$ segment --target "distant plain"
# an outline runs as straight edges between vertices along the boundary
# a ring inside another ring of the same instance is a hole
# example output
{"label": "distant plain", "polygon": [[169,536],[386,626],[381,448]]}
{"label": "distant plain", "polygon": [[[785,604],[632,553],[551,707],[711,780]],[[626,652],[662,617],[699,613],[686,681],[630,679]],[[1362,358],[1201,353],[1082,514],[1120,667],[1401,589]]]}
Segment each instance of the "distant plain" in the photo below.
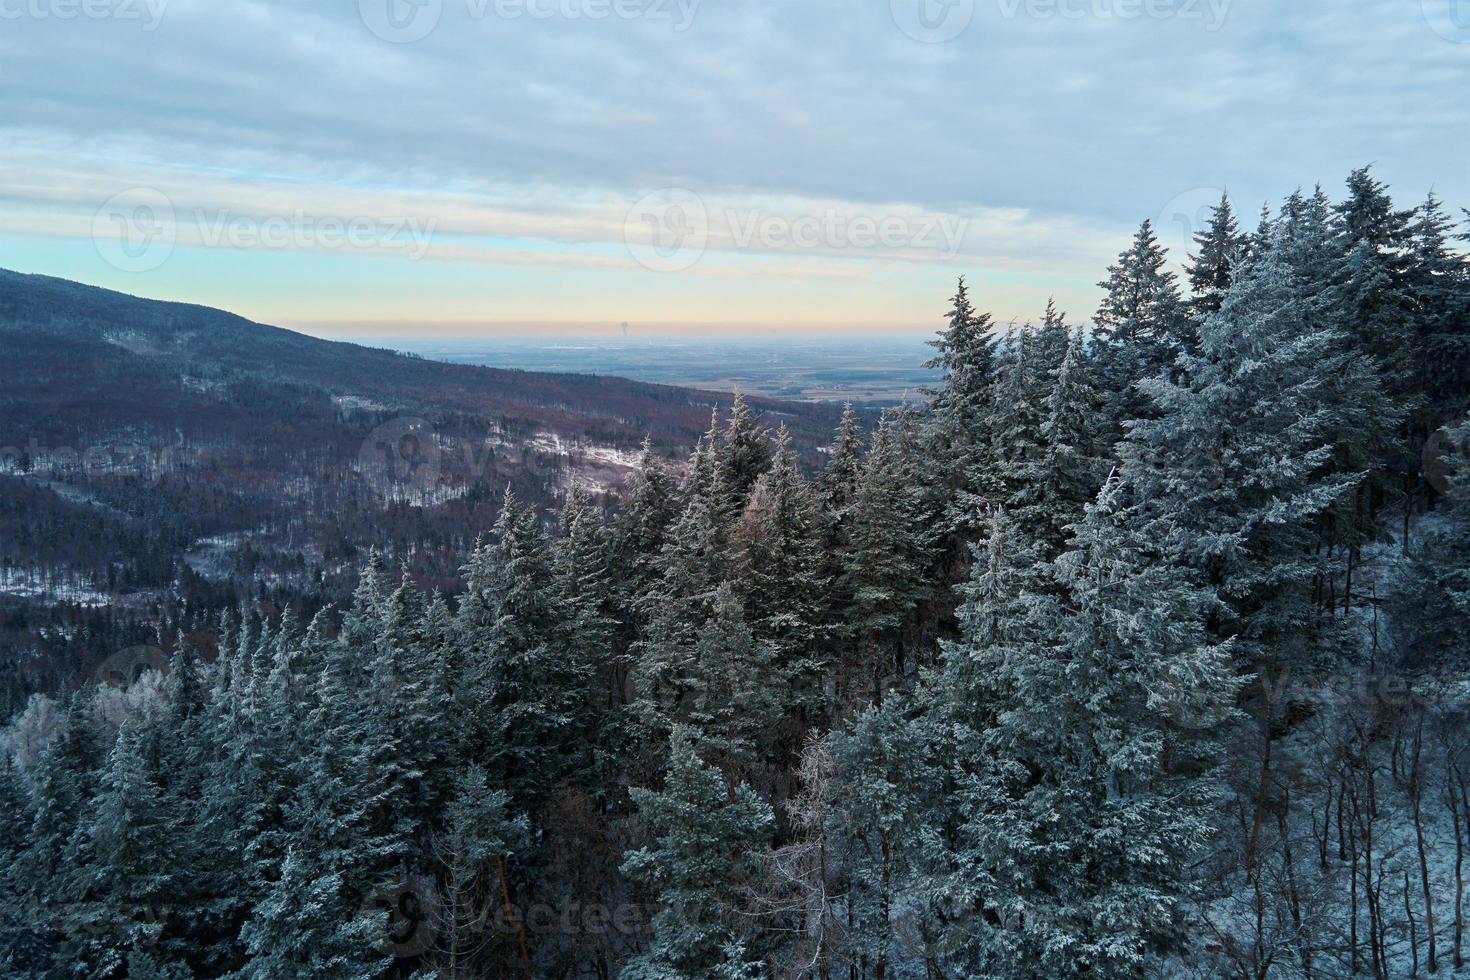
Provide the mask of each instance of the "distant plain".
{"label": "distant plain", "polygon": [[424,338],[363,341],[435,360],[542,372],[611,375],[647,382],[726,392],[737,388],[748,394],[803,401],[849,401],[874,405],[891,404],[920,397],[922,389],[935,383],[938,375],[922,366],[933,353],[919,336],[894,338],[757,340],[629,340],[587,339]]}

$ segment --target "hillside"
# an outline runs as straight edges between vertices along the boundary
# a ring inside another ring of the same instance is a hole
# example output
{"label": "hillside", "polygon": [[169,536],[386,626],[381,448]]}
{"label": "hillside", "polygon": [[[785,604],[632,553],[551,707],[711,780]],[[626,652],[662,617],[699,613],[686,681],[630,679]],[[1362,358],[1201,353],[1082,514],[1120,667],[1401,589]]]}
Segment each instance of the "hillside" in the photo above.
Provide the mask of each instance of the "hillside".
{"label": "hillside", "polygon": [[[542,373],[443,363],[348,343],[321,340],[206,307],[144,299],[64,280],[0,270],[0,341],[6,377],[0,405],[0,600],[145,605],[197,573],[196,586],[245,592],[310,589],[328,598],[353,576],[369,545],[397,554],[412,548],[415,574],[450,588],[467,544],[492,525],[507,486],[535,507],[548,507],[575,481],[604,492],[621,486],[645,439],[677,465],[709,425],[712,407],[729,408],[730,395],[596,376]],[[786,424],[808,460],[829,436],[841,411],[835,405],[750,400],[769,426]]]}
{"label": "hillside", "polygon": [[[98,422],[206,430],[239,420],[237,409],[255,409],[258,398],[272,394],[287,400],[335,399],[340,404],[382,406],[382,410],[436,418],[464,414],[522,429],[534,428],[622,449],[636,447],[647,434],[665,448],[683,450],[708,426],[710,405],[729,406],[729,395],[581,374],[551,374],[442,363],[349,343],[329,341],[258,323],[209,307],[144,299],[65,280],[0,270],[0,330],[9,363],[0,435],[7,443],[97,431]],[[801,443],[813,444],[829,434],[838,414],[833,406],[751,399],[761,412],[781,417]]]}

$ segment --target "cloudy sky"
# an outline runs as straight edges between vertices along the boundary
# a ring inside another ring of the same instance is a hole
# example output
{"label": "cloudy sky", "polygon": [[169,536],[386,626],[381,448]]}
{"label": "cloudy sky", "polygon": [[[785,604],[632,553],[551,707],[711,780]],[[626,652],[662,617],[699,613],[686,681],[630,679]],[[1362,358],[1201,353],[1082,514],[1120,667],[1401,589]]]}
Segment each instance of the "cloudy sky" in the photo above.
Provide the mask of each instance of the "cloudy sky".
{"label": "cloudy sky", "polygon": [[614,333],[624,320],[647,332],[874,331],[932,329],[957,274],[969,275],[984,305],[1003,319],[1032,317],[1051,295],[1080,318],[1092,311],[1104,268],[1143,218],[1154,218],[1175,253],[1224,187],[1252,223],[1262,203],[1319,180],[1335,195],[1348,169],[1371,161],[1407,205],[1434,190],[1456,208],[1470,204],[1470,0],[241,0],[0,0],[0,266],[73,278],[144,295],[193,301],[324,334],[393,336],[483,332]]}

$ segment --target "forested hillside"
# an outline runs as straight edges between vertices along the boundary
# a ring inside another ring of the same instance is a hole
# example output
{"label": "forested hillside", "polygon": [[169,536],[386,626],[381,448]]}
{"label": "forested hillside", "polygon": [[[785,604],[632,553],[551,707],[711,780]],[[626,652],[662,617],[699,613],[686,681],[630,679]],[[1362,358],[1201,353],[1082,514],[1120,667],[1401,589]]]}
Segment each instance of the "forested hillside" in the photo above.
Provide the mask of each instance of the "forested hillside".
{"label": "forested hillside", "polygon": [[[165,634],[246,601],[277,613],[288,604],[304,615],[349,596],[370,548],[389,550],[424,586],[458,590],[458,568],[478,533],[494,521],[506,486],[538,511],[553,505],[576,480],[599,493],[621,484],[647,441],[659,455],[681,460],[706,428],[712,406],[730,406],[731,396],[597,376],[539,373],[450,364],[296,334],[204,307],[142,299],[67,281],[0,270],[0,347],[5,378],[0,387],[0,714],[21,706],[29,691],[75,684],[112,651],[142,641],[163,622]],[[841,413],[835,405],[750,399],[761,415],[788,423],[808,464]]]}
{"label": "forested hillside", "polygon": [[415,585],[413,538],[382,539],[348,602],[312,610],[247,603],[217,621],[183,618],[121,653],[97,682],[35,694],[5,729],[0,786],[0,947],[6,976],[837,978],[951,977],[1395,977],[1459,971],[1467,954],[1464,865],[1470,838],[1470,427],[1470,266],[1460,244],[1466,224],[1433,199],[1406,209],[1365,169],[1334,202],[1323,190],[1295,194],[1246,230],[1223,199],[1179,278],[1147,222],[1106,273],[1090,327],[1051,307],[1037,324],[1003,331],[960,283],[934,346],[943,381],[924,407],[893,410],[870,432],[851,411],[835,427],[819,465],[741,399],[719,414],[682,468],[650,447],[608,508],[573,486],[550,519],[507,489],[489,526],[460,527],[462,573],[446,592]]}

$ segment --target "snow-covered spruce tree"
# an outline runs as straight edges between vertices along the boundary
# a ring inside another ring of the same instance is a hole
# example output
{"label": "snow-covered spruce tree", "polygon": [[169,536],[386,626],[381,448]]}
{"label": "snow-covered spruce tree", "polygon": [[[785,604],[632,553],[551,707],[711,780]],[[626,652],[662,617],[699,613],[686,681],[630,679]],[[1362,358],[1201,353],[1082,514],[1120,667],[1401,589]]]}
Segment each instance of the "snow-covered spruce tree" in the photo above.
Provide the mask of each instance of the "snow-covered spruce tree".
{"label": "snow-covered spruce tree", "polygon": [[[1341,423],[1324,407],[1330,391],[1351,367],[1331,326],[1317,321],[1281,249],[1272,246],[1243,266],[1221,310],[1200,321],[1200,352],[1183,356],[1181,379],[1154,378],[1143,381],[1139,389],[1153,400],[1155,417],[1136,422],[1124,447],[1123,477],[1130,491],[1131,522],[1181,571],[1219,596],[1208,621],[1215,636],[1233,638],[1236,658],[1246,672],[1284,663],[1308,670],[1325,651],[1323,630],[1312,590],[1319,569],[1314,555],[1315,521],[1361,477],[1333,471],[1331,436]],[[1367,385],[1373,378],[1351,375]]]}
{"label": "snow-covered spruce tree", "polygon": [[1000,349],[991,419],[991,459],[995,469],[992,478],[996,490],[993,506],[1015,509],[1034,504],[1041,462],[1042,425],[1045,411],[1044,403],[1050,387],[1047,375],[1051,366],[1040,360],[1035,329],[1027,324],[1013,332]]}
{"label": "snow-covered spruce tree", "polygon": [[636,648],[630,674],[633,697],[632,706],[644,748],[655,748],[667,740],[670,724],[687,710],[687,701],[695,682],[694,673],[697,657],[694,648],[702,626],[712,614],[717,589],[734,577],[735,567],[730,545],[732,514],[722,472],[707,437],[694,452],[684,487],[685,507],[669,533],[658,562],[659,576],[640,600],[646,625]]}
{"label": "snow-covered spruce tree", "polygon": [[761,424],[742,393],[737,390],[734,394],[729,419],[718,441],[716,455],[724,489],[729,498],[729,509],[736,514],[742,509],[749,494],[758,479],[769,469],[771,462],[771,450],[769,434]]}
{"label": "snow-covered spruce tree", "polygon": [[1098,438],[1098,413],[1103,401],[1079,327],[1072,335],[1059,367],[1051,374],[1052,386],[1047,396],[1041,428],[1041,452],[1035,481],[1037,506],[1034,522],[1018,512],[1018,516],[1053,554],[1060,551],[1069,534],[1069,528],[1082,517],[1086,505],[1093,500],[1103,481],[1104,449]]}
{"label": "snow-covered spruce tree", "polygon": [[549,544],[534,514],[520,505],[508,490],[491,542],[480,547],[466,569],[467,589],[460,608],[460,630],[464,643],[467,679],[461,691],[473,724],[464,757],[485,766],[497,784],[509,791],[518,811],[527,813],[534,822],[551,788],[571,773],[573,763],[586,755],[565,743],[576,740],[575,724],[591,682],[587,667],[569,654],[565,610],[557,593]]}
{"label": "snow-covered spruce tree", "polygon": [[615,657],[616,601],[614,578],[609,562],[609,538],[600,513],[595,509],[586,490],[577,484],[569,490],[559,515],[559,534],[552,547],[555,589],[564,620],[566,651],[585,681],[575,713],[574,729],[588,756],[573,765],[599,788],[612,778],[614,766],[608,755],[617,741],[615,713],[622,701],[622,671]]}
{"label": "snow-covered spruce tree", "polygon": [[1418,444],[1439,427],[1459,421],[1470,408],[1470,259],[1451,245],[1455,224],[1432,193],[1418,210],[1411,229],[1409,287],[1415,310],[1415,387],[1423,397],[1422,410],[1414,417],[1414,432]]}
{"label": "snow-covered spruce tree", "polygon": [[386,913],[360,912],[343,899],[341,875],[292,847],[281,866],[280,875],[242,930],[241,937],[251,958],[235,975],[244,980],[277,980],[282,977],[322,980],[369,980],[383,975],[391,962],[379,949],[386,927]]}
{"label": "snow-covered spruce tree", "polygon": [[47,950],[30,910],[33,906],[25,898],[28,888],[22,859],[25,854],[33,818],[30,798],[21,776],[8,753],[0,753],[0,814],[0,972],[19,977],[38,975],[47,967]]}
{"label": "snow-covered spruce tree", "polygon": [[688,697],[675,708],[670,720],[686,727],[700,755],[719,767],[734,783],[736,773],[751,774],[758,760],[765,757],[789,695],[786,680],[775,670],[773,645],[755,635],[745,618],[744,610],[730,583],[724,583],[715,591],[709,616],[695,641]]}
{"label": "snow-covered spruce tree", "polygon": [[92,689],[85,689],[69,697],[63,724],[52,736],[36,767],[31,786],[31,825],[26,846],[18,861],[19,878],[28,903],[39,909],[48,929],[63,930],[72,892],[70,886],[79,861],[77,843],[86,832],[85,815],[97,790],[95,775],[104,763],[99,731],[92,712]]}
{"label": "snow-covered spruce tree", "polygon": [[929,344],[938,352],[924,367],[941,372],[941,386],[930,393],[933,418],[929,452],[942,471],[944,484],[951,502],[945,529],[950,550],[963,550],[963,541],[972,537],[986,502],[999,491],[992,481],[995,470],[991,419],[997,375],[997,340],[989,313],[977,312],[970,300],[968,286],[961,276],[945,326]]}
{"label": "snow-covered spruce tree", "polygon": [[827,450],[827,464],[815,484],[820,504],[821,536],[819,575],[824,584],[823,639],[821,650],[830,670],[839,658],[843,618],[851,603],[851,595],[846,591],[843,572],[851,546],[852,508],[862,467],[863,431],[857,414],[850,403],[845,406],[831,445]]}
{"label": "snow-covered spruce tree", "polygon": [[[757,485],[734,536],[741,558],[739,577],[746,593],[746,617],[759,638],[772,645],[775,672],[771,682],[789,693],[788,707],[805,712],[820,710],[825,702],[824,681],[825,665],[820,643],[826,628],[825,584],[823,577],[822,523],[818,500],[800,472],[789,432],[783,426],[779,431],[771,469]],[[795,740],[789,748],[800,748]]]}
{"label": "snow-covered spruce tree", "polygon": [[852,501],[862,466],[863,436],[861,423],[851,403],[846,403],[831,445],[828,449],[828,462],[819,480],[818,489],[829,528],[829,540],[835,538],[830,528],[841,523]]}
{"label": "snow-covered spruce tree", "polygon": [[1071,338],[1071,332],[1066,323],[1066,314],[1058,309],[1053,298],[1049,298],[1040,323],[1035,330],[1033,349],[1036,356],[1036,363],[1040,369],[1036,377],[1041,380],[1056,370],[1064,358]]}
{"label": "snow-covered spruce tree", "polygon": [[1390,394],[1403,403],[1413,396],[1416,331],[1414,301],[1410,284],[1414,211],[1395,209],[1386,185],[1374,177],[1367,166],[1354,171],[1348,178],[1348,197],[1335,209],[1341,254],[1345,256],[1339,275],[1339,300],[1345,312],[1345,323],[1358,347],[1374,357]]}
{"label": "snow-covered spruce tree", "polygon": [[837,666],[840,699],[850,702],[880,701],[888,688],[906,677],[909,665],[904,638],[919,609],[932,593],[931,568],[935,524],[928,489],[921,480],[911,441],[911,419],[892,412],[881,421],[867,452],[851,508],[850,544],[840,579],[842,592],[851,599],[843,619],[844,661]]}
{"label": "snow-covered spruce tree", "polygon": [[1037,544],[1003,517],[980,557],[960,615],[965,629],[926,688],[930,730],[940,734],[950,769],[938,827],[950,827],[947,872],[934,888],[946,924],[939,944],[947,969],[964,975],[1145,976],[1155,956],[1180,947],[1189,884],[1182,869],[1208,837],[1211,791],[1189,739],[1174,722],[1182,716],[1201,726],[1225,717],[1237,689],[1227,655],[1205,638],[1199,619],[1200,593],[1171,571],[1119,514],[1120,485],[1114,480],[1078,526],[1069,550],[1053,564],[1037,563]]}
{"label": "snow-covered spruce tree", "polygon": [[[430,909],[432,936],[429,958],[434,969],[448,980],[481,976],[489,966],[485,961],[496,938],[487,920],[487,909],[501,893],[500,879],[505,873],[505,858],[526,848],[528,831],[525,819],[509,816],[509,797],[501,790],[490,790],[484,769],[472,765],[457,774],[442,822],[443,828],[434,834],[430,849],[439,866],[440,894]],[[504,910],[501,917],[508,927],[515,920]]]}
{"label": "snow-covered spruce tree", "polygon": [[99,779],[99,790],[85,819],[85,842],[79,849],[85,862],[76,869],[72,888],[76,897],[74,927],[88,938],[73,943],[68,954],[76,963],[102,976],[121,972],[132,948],[155,949],[176,897],[178,847],[170,833],[170,807],[160,774],[146,747],[148,722],[135,716],[124,721]]}
{"label": "snow-covered spruce tree", "polygon": [[619,975],[634,980],[729,980],[760,977],[760,948],[749,941],[748,928],[737,913],[741,894],[759,864],[753,853],[767,847],[774,824],[770,807],[746,785],[733,785],[697,756],[692,733],[678,726],[670,734],[668,768],[661,789],[633,789],[632,795],[652,842],[628,855],[623,874],[653,897],[658,907],[652,919],[653,941],[629,963]]}
{"label": "snow-covered spruce tree", "polygon": [[1339,380],[1319,393],[1319,412],[1329,422],[1322,439],[1334,448],[1328,472],[1359,475],[1353,490],[1340,496],[1318,523],[1326,552],[1343,554],[1343,570],[1323,568],[1318,600],[1323,607],[1351,606],[1354,572],[1360,548],[1385,534],[1375,516],[1378,504],[1388,496],[1386,464],[1403,456],[1399,447],[1403,410],[1386,391],[1374,357],[1357,346],[1351,324],[1350,304],[1345,304],[1339,278],[1343,263],[1340,237],[1327,195],[1319,185],[1309,197],[1294,192],[1284,204],[1271,237],[1256,249],[1258,257],[1273,250],[1292,271],[1307,329],[1331,332],[1331,371]]}
{"label": "snow-covered spruce tree", "polygon": [[1143,222],[1132,243],[1108,270],[1108,278],[1098,285],[1107,292],[1094,316],[1096,355],[1108,401],[1104,412],[1106,444],[1110,444],[1125,435],[1127,421],[1149,415],[1154,410],[1148,398],[1137,389],[1139,381],[1170,372],[1178,354],[1188,347],[1190,328],[1174,273],[1167,269],[1167,250],[1158,242],[1150,221]]}
{"label": "snow-covered spruce tree", "polygon": [[843,966],[849,976],[932,976],[944,935],[946,896],[943,891],[944,854],[933,834],[943,819],[946,746],[928,727],[928,718],[903,699],[889,699],[880,707],[869,707],[828,737],[833,762],[823,833],[830,868],[819,871],[834,890],[827,900],[835,904],[843,927],[828,952],[836,976]]}
{"label": "snow-covered spruce tree", "polygon": [[1187,263],[1187,274],[1192,295],[1191,306],[1196,314],[1207,314],[1218,310],[1233,281],[1235,268],[1245,257],[1248,246],[1247,236],[1240,232],[1228,194],[1222,192],[1220,203],[1212,209],[1209,225],[1194,235],[1196,250]]}
{"label": "snow-covered spruce tree", "polygon": [[[264,710],[252,720],[237,710],[233,700],[234,620],[222,616],[220,654],[207,675],[211,688],[203,711],[195,717],[193,743],[200,771],[197,807],[180,815],[193,817],[186,841],[192,841],[187,869],[196,897],[182,907],[183,929],[196,943],[188,959],[206,974],[222,974],[239,967],[246,957],[238,936],[252,909],[270,889],[291,836],[284,819],[284,807],[292,795],[305,742],[306,700],[312,693],[306,678],[296,678],[281,670],[273,670],[264,690]],[[314,650],[322,644],[320,621],[314,621],[307,634]]]}
{"label": "snow-covered spruce tree", "polygon": [[621,506],[612,531],[613,564],[619,571],[618,580],[622,585],[620,603],[626,627],[633,624],[636,612],[636,599],[646,593],[659,573],[657,565],[670,528],[678,515],[677,486],[663,458],[654,451],[649,440],[645,438],[638,467],[630,477],[621,495]]}

